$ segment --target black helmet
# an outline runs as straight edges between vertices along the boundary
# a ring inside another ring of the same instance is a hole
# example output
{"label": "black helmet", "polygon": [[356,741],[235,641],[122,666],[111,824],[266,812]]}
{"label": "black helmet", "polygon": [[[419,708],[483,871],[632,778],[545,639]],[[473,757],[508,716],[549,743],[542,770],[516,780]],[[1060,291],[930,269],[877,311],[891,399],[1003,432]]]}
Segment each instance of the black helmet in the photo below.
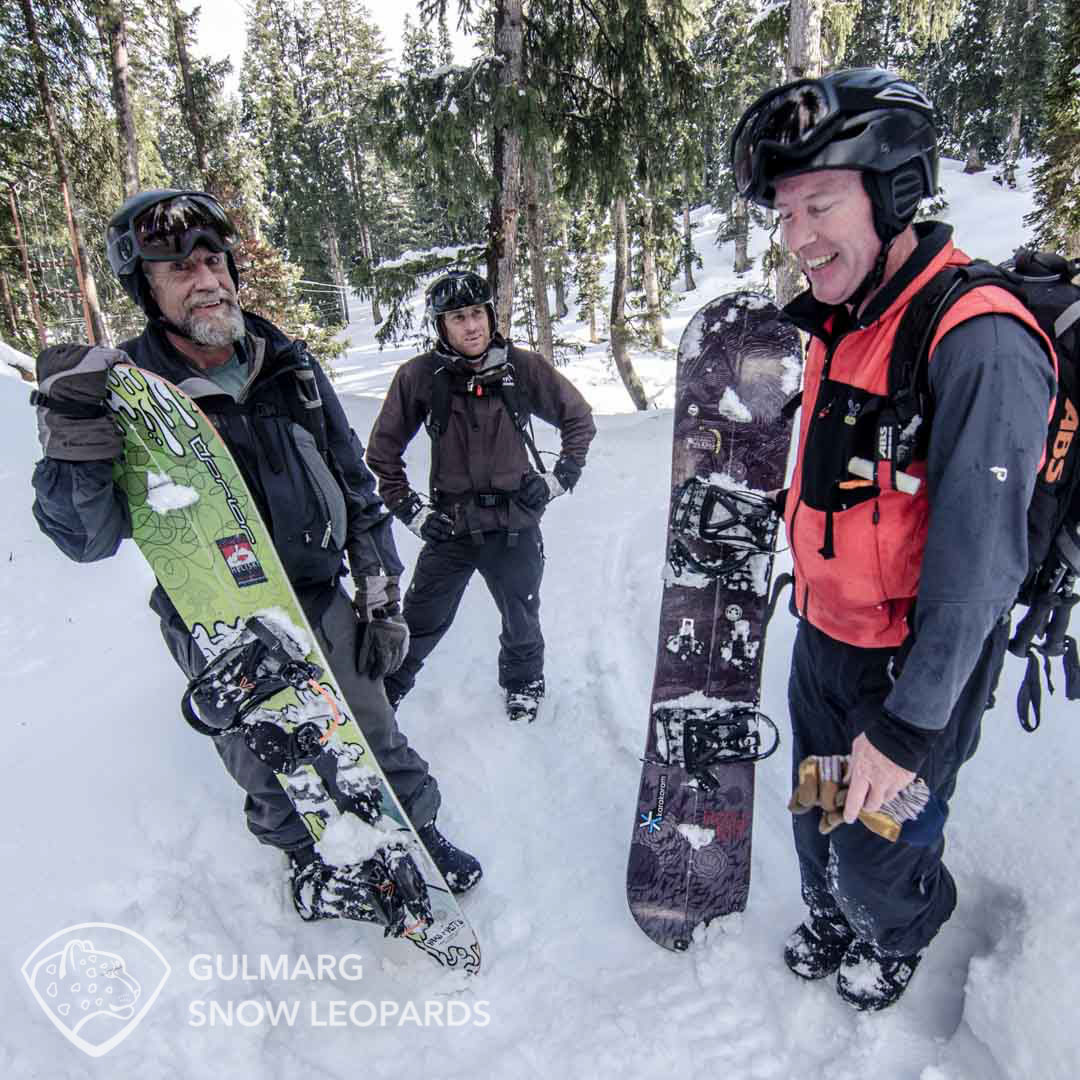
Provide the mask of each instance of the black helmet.
{"label": "black helmet", "polygon": [[448,312],[474,306],[484,305],[488,311],[490,333],[495,334],[496,316],[491,289],[486,279],[471,271],[452,270],[437,278],[426,290],[426,316],[434,327],[440,344],[448,349],[452,349],[445,336],[443,324],[440,317]]}
{"label": "black helmet", "polygon": [[860,171],[874,210],[874,223],[879,236],[885,243],[900,233],[913,219],[920,200],[936,193],[938,181],[938,154],[933,105],[915,85],[879,68],[854,68],[835,72],[818,79],[801,79],[762,95],[742,116],[731,140],[731,159],[739,194],[761,206],[774,207],[776,179],[826,169],[852,169]]}
{"label": "black helmet", "polygon": [[231,251],[236,238],[235,229],[218,200],[212,195],[202,191],[167,189],[152,189],[140,192],[126,200],[110,220],[107,230],[106,248],[109,264],[130,297],[150,318],[159,318],[160,314],[141,266],[144,261],[171,261],[187,257],[196,246],[203,244],[215,252],[225,252],[229,271],[235,287],[239,288],[239,275]]}

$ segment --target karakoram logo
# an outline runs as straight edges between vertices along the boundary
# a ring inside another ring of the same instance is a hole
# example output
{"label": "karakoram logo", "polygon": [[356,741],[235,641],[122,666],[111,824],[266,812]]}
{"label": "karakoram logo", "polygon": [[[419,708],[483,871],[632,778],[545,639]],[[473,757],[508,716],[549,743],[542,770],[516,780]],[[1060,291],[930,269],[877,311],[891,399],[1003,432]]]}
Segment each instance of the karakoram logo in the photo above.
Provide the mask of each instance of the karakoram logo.
{"label": "karakoram logo", "polygon": [[63,929],[40,944],[22,966],[22,973],[39,1004],[62,1035],[86,1054],[99,1058],[117,1046],[136,1028],[153,1005],[172,970],[160,951],[142,936],[121,926],[104,923],[83,923]]}

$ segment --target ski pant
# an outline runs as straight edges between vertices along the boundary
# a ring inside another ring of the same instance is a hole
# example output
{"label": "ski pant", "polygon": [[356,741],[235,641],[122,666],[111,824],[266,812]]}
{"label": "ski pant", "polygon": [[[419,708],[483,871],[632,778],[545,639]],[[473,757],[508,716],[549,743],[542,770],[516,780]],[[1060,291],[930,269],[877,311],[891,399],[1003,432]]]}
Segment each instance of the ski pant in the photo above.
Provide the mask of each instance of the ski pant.
{"label": "ski pant", "polygon": [[540,593],[544,559],[540,528],[531,527],[514,534],[503,531],[483,532],[481,544],[469,536],[440,543],[426,543],[420,553],[403,604],[403,613],[410,630],[410,647],[402,667],[386,679],[387,694],[395,704],[411,689],[424,662],[450,628],[467,585],[475,570],[480,572],[498,608],[502,622],[498,668],[499,685],[510,690],[543,677],[544,643],[539,619]]}
{"label": "ski pant", "polygon": [[[861,824],[842,825],[825,837],[818,832],[820,810],[793,817],[795,847],[799,862],[803,900],[813,914],[847,922],[858,938],[872,941],[887,955],[912,955],[926,947],[955,909],[956,882],[942,861],[944,836],[929,837],[928,847],[884,840]],[[885,700],[891,690],[890,665],[895,649],[860,649],[832,639],[804,620],[798,627],[789,685],[789,705],[792,728],[794,786],[799,763],[806,755],[848,754],[858,732],[851,721],[857,704]],[[1008,618],[995,625],[943,731],[918,772],[945,809],[954,791],[958,769],[977,749],[983,714],[990,703],[1002,667],[1009,634]]]}
{"label": "ski pant", "polygon": [[[359,725],[390,786],[417,828],[433,820],[440,806],[440,791],[424,760],[413,750],[399,728],[381,682],[355,670],[357,636],[363,632],[347,595],[336,585],[313,596],[300,595],[300,600],[350,712]],[[244,806],[249,830],[262,842],[288,851],[311,844],[311,837],[273,771],[253,754],[240,734],[228,734],[212,740],[229,773],[247,793]],[[162,633],[176,662],[189,678],[203,668],[205,661],[165,594],[156,590],[151,604],[162,619]],[[323,776],[332,795],[337,796],[332,775]]]}

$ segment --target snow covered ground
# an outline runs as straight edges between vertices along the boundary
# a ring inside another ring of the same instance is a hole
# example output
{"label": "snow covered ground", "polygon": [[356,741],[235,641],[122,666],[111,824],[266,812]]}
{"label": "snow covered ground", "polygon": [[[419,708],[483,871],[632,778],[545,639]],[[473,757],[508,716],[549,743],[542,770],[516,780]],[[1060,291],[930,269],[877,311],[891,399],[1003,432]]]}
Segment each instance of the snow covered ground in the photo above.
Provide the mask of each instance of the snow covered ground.
{"label": "snow covered ground", "polygon": [[[599,432],[579,489],[553,505],[546,520],[547,573],[543,595],[549,698],[537,725],[511,729],[502,714],[495,669],[497,615],[481,584],[470,587],[455,625],[401,709],[400,722],[440,779],[445,799],[440,825],[484,862],[486,879],[465,904],[484,946],[484,975],[470,982],[438,972],[416,951],[352,924],[302,925],[286,900],[281,856],[248,837],[237,792],[212,751],[178,716],[181,677],[167,657],[145,600],[152,578],[132,544],[96,566],[69,564],[39,532],[30,514],[29,476],[38,450],[24,383],[0,378],[0,494],[7,509],[0,532],[0,696],[3,701],[6,829],[1,833],[0,1075],[12,1077],[286,1078],[423,1077],[441,1080],[695,1075],[812,1080],[1065,1080],[1080,1075],[1077,872],[1065,843],[1080,800],[1075,763],[1076,709],[1055,696],[1040,732],[1022,733],[1012,707],[1022,664],[1009,658],[997,708],[986,717],[982,748],[962,774],[949,828],[948,862],[959,882],[960,901],[900,1005],[882,1015],[855,1015],[826,984],[802,984],[781,963],[780,942],[802,917],[789,823],[786,751],[760,765],[750,906],[685,956],[663,952],[642,935],[627,913],[623,887],[654,657],[670,449],[673,354],[634,356],[657,410],[635,414],[600,346],[565,369],[597,408]],[[39,1009],[19,970],[39,944],[64,927],[93,922],[117,924],[146,937],[171,965],[171,975],[140,1027],[101,1064],[65,1042]],[[944,178],[959,236],[970,251],[1001,259],[1022,239],[1029,192],[1009,193],[946,162]],[[408,350],[378,352],[361,318],[337,380],[354,426],[365,438],[393,371]],[[713,217],[701,211],[696,238],[705,262],[694,293],[680,298],[665,328],[673,347],[692,312],[716,295],[754,282],[731,273],[732,250],[712,246]],[[785,727],[784,686],[794,624],[780,611],[769,633],[764,707]],[[360,954],[363,978],[311,979],[304,962]],[[426,439],[419,437],[409,461],[417,484],[426,476]],[[285,955],[285,970],[258,977],[260,958]],[[419,543],[399,529],[405,562],[414,560]]]}

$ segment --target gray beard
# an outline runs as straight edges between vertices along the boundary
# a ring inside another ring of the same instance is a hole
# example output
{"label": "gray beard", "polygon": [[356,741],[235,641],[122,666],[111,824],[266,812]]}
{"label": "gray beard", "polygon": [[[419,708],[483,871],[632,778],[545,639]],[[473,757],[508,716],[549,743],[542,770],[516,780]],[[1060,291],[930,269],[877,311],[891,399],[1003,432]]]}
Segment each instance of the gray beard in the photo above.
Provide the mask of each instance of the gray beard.
{"label": "gray beard", "polygon": [[210,317],[198,315],[196,311],[190,312],[180,326],[182,332],[197,344],[210,347],[223,347],[244,340],[245,328],[240,308],[232,302],[224,301],[227,309],[223,315]]}

